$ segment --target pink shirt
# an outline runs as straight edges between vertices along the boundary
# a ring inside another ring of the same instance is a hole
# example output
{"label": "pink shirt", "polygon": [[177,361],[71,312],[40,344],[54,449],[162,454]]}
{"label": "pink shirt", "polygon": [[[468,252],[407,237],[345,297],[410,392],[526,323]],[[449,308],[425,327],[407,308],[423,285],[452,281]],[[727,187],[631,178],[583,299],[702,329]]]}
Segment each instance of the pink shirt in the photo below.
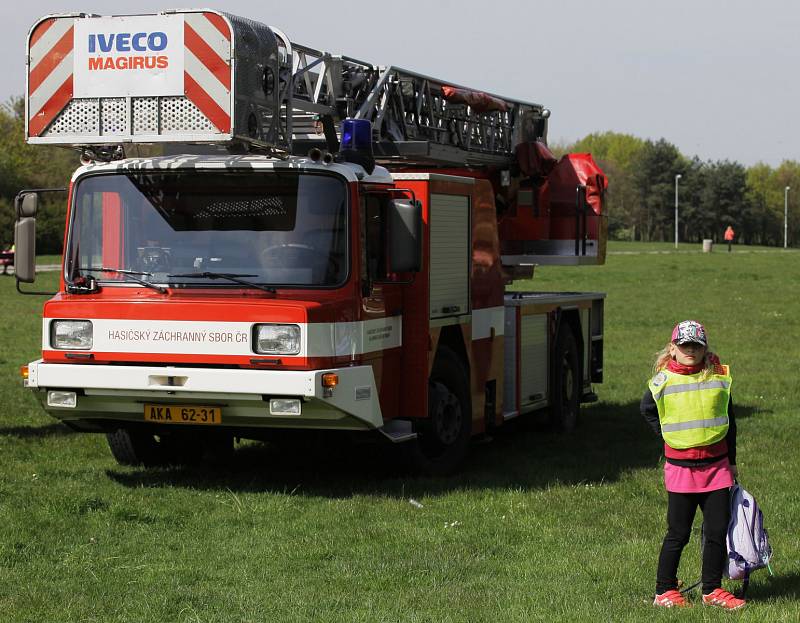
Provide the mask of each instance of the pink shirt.
{"label": "pink shirt", "polygon": [[667,491],[678,493],[702,493],[731,487],[735,482],[728,458],[726,457],[721,460],[706,466],[698,467],[687,467],[674,465],[666,461],[664,468],[664,480]]}

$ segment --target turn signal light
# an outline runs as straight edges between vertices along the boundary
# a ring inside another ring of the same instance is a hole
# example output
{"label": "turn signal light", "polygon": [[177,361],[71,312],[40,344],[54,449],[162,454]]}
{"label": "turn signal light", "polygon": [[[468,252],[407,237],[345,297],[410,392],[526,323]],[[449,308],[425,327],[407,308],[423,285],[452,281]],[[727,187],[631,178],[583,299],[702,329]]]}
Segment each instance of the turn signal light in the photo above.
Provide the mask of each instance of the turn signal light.
{"label": "turn signal light", "polygon": [[29,376],[29,372],[28,365],[22,365],[24,366],[20,366],[20,373],[23,380],[28,380]]}
{"label": "turn signal light", "polygon": [[331,389],[337,386],[339,381],[337,373],[326,373],[321,376],[322,382],[322,386],[326,388],[330,388]]}

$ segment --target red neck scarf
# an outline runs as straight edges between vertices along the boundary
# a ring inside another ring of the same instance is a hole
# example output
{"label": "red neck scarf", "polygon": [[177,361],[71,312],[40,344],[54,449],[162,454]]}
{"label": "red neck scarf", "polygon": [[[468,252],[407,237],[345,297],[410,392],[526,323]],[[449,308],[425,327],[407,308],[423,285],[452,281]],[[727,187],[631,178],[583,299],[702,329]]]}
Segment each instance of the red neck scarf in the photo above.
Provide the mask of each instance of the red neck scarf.
{"label": "red neck scarf", "polygon": [[667,369],[672,372],[683,375],[691,375],[700,372],[705,366],[704,362],[691,366],[678,363],[675,359],[671,359],[667,365]]}

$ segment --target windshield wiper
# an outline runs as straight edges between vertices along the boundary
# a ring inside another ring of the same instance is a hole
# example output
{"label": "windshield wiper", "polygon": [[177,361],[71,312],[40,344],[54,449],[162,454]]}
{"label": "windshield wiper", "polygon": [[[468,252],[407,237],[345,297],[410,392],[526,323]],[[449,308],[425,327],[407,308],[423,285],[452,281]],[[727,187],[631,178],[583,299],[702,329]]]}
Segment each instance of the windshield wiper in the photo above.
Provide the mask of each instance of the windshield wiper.
{"label": "windshield wiper", "polygon": [[256,277],[256,274],[219,273],[207,272],[201,272],[177,274],[171,274],[166,276],[170,278],[188,278],[197,279],[202,278],[213,279],[223,279],[249,287],[259,289],[271,293],[276,293],[276,288],[256,283],[242,279],[244,277]]}
{"label": "windshield wiper", "polygon": [[167,294],[167,289],[135,276],[138,275],[148,276],[152,277],[154,273],[127,270],[105,267],[79,267],[78,272],[104,272],[124,275],[130,280],[155,290],[162,294]]}

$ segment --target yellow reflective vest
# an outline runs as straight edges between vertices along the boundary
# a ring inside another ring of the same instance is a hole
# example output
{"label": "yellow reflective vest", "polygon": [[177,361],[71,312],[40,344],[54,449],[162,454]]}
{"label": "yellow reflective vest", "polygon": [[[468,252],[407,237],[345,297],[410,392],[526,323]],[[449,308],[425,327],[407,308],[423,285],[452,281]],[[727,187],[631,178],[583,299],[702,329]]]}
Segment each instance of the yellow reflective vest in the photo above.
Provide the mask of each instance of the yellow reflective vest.
{"label": "yellow reflective vest", "polygon": [[714,444],[725,438],[728,430],[728,407],[730,396],[731,377],[728,366],[718,366],[714,373],[702,379],[702,372],[692,375],[681,375],[665,369],[657,373],[649,382],[648,385],[657,407],[663,439],[670,447],[677,449],[692,448]]}

